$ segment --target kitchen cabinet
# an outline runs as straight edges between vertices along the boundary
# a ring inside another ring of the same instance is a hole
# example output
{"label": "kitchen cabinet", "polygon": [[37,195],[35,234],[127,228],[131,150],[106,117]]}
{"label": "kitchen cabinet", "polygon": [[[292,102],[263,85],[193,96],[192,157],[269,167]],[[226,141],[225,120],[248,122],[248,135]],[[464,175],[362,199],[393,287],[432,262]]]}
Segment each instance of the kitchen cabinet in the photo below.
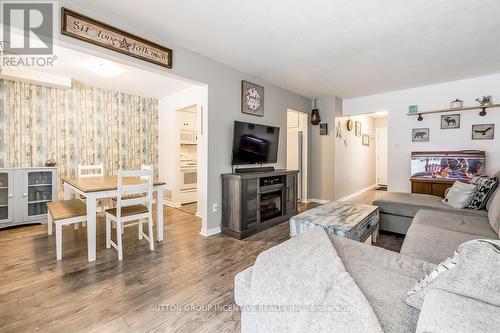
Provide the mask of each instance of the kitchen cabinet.
{"label": "kitchen cabinet", "polygon": [[188,111],[179,111],[178,114],[178,121],[179,129],[182,130],[187,130],[196,132],[197,130],[197,113]]}
{"label": "kitchen cabinet", "polygon": [[16,225],[47,222],[47,208],[46,203],[57,200],[58,195],[57,188],[57,168],[0,168],[0,228],[3,228]]}

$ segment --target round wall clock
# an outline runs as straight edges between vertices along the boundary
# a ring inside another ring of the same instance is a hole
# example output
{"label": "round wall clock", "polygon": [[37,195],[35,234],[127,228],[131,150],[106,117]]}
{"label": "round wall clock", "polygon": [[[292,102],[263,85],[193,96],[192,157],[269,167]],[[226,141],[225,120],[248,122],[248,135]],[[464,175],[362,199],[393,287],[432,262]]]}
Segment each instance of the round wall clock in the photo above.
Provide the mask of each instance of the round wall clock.
{"label": "round wall clock", "polygon": [[348,131],[352,131],[354,124],[352,120],[350,119],[349,118],[346,122],[346,126]]}
{"label": "round wall clock", "polygon": [[257,89],[252,87],[248,87],[244,93],[244,101],[250,110],[255,111],[257,111],[261,106],[261,101],[262,99]]}
{"label": "round wall clock", "polygon": [[242,80],[241,103],[242,113],[250,114],[257,116],[264,116],[264,87],[255,84],[247,81]]}

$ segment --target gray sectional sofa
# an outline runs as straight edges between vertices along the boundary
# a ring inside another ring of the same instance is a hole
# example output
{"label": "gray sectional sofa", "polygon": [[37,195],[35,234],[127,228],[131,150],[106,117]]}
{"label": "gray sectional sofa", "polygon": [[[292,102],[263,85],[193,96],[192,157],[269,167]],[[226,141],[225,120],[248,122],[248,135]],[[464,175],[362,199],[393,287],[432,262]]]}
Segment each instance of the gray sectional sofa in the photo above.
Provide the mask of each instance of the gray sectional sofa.
{"label": "gray sectional sofa", "polygon": [[[437,264],[453,254],[459,245],[465,241],[484,238],[489,239],[499,239],[500,219],[499,215],[500,207],[500,187],[490,196],[485,209],[480,210],[462,209],[455,209],[444,204],[441,197],[429,195],[409,193],[399,193],[387,192],[373,202],[373,205],[378,206],[380,211],[380,230],[406,234],[404,242],[401,250],[401,254],[419,258],[426,261]],[[500,171],[495,176],[500,180]]]}
{"label": "gray sectional sofa", "polygon": [[380,198],[373,202],[373,205],[378,206],[380,211],[380,219],[379,224],[380,230],[388,231],[402,234],[406,234],[411,225],[414,218],[418,211],[423,210],[427,210],[440,211],[468,216],[478,216],[486,218],[488,214],[487,210],[456,209],[442,203],[442,197],[432,195],[409,193],[385,192],[380,194]]}
{"label": "gray sectional sofa", "polygon": [[[421,311],[406,304],[405,300],[408,292],[416,282],[432,270],[441,262],[452,255],[461,243],[469,240],[485,238],[498,240],[500,230],[500,188],[496,188],[487,205],[488,210],[480,211],[455,210],[440,203],[440,198],[411,194],[389,194],[384,198],[373,203],[380,206],[381,213],[389,217],[387,226],[396,226],[396,231],[407,233],[400,253],[391,251],[351,240],[329,235],[330,240],[346,269],[370,304],[384,332],[469,332],[473,331],[490,332],[498,331],[500,323],[500,304],[489,304],[471,298],[441,290],[433,290],[425,296]],[[243,307],[241,318],[242,332],[255,332],[255,316],[266,316],[266,312],[258,313],[244,310],[246,305],[252,304],[252,266],[241,272],[235,278],[235,299],[237,304]],[[275,288],[280,288],[279,280]],[[330,331],[325,327],[323,331]],[[296,241],[292,239],[287,242]]]}

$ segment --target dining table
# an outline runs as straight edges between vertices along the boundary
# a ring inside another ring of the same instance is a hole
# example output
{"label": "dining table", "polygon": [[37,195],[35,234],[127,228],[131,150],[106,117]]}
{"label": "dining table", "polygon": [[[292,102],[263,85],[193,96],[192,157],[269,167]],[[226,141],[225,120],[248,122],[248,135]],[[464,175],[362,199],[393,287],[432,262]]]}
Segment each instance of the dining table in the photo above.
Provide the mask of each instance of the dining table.
{"label": "dining table", "polygon": [[[73,195],[79,195],[85,198],[87,211],[87,223],[86,227],[87,231],[88,257],[88,261],[92,262],[96,260],[96,225],[97,201],[100,199],[112,198],[117,196],[118,180],[117,176],[88,176],[86,177],[65,177],[62,179],[63,183],[64,197],[65,201],[71,199]],[[153,184],[153,190],[156,194],[156,234],[158,241],[163,241],[163,187],[165,183],[154,179]],[[146,182],[146,180],[136,177],[127,177],[123,179],[123,185],[133,185]]]}

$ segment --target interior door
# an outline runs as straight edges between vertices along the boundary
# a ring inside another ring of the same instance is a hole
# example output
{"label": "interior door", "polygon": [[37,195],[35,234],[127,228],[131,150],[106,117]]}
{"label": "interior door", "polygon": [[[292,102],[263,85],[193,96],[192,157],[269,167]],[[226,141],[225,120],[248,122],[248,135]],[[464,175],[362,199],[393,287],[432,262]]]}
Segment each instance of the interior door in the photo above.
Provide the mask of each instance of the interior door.
{"label": "interior door", "polygon": [[376,170],[377,184],[382,185],[387,185],[387,161],[388,157],[387,156],[388,146],[387,131],[387,127],[377,127],[376,130]]}

